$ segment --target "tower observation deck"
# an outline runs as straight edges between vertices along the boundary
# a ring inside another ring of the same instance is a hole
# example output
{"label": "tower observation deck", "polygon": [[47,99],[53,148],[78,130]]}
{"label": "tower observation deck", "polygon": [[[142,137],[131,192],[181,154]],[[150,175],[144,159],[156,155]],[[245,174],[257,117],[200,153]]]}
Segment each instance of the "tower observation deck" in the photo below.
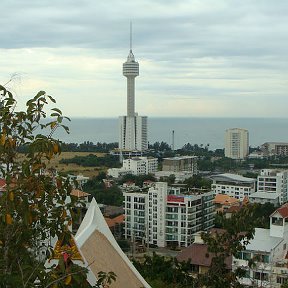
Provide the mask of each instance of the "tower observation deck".
{"label": "tower observation deck", "polygon": [[123,74],[127,79],[127,116],[135,116],[135,79],[139,74],[139,63],[135,61],[135,59],[131,48],[128,56],[127,60],[123,65]]}

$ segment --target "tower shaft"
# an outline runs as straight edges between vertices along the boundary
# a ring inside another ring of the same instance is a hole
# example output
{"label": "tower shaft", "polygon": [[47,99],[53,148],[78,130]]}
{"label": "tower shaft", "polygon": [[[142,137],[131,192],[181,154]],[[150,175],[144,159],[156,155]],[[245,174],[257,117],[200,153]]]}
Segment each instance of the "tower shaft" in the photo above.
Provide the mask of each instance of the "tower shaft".
{"label": "tower shaft", "polygon": [[127,77],[127,116],[135,116],[135,78],[136,77],[131,76]]}

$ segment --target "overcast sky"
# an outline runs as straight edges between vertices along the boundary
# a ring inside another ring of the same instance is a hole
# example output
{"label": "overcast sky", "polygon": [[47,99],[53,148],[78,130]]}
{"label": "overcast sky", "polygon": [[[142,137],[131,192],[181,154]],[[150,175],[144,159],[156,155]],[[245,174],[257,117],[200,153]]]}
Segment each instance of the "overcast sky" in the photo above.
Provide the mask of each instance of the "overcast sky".
{"label": "overcast sky", "polygon": [[10,86],[16,94],[20,105],[24,105],[27,99],[41,89],[56,98],[58,105],[66,115],[74,117],[115,117],[126,114],[126,80],[122,73],[122,63],[126,61],[129,50],[129,22],[133,21],[133,52],[140,66],[140,75],[136,79],[136,111],[141,115],[165,117],[189,116],[196,117],[287,117],[288,99],[287,95],[288,81],[288,0],[282,0],[139,0],[75,0],[1,0],[0,33],[0,75],[2,85],[16,72],[17,76]]}

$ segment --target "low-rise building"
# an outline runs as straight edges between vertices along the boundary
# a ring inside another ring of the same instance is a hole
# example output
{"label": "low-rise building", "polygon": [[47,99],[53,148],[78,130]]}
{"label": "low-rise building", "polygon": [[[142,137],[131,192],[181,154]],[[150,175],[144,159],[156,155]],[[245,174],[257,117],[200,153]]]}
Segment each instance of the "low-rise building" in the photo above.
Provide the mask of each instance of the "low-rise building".
{"label": "low-rise building", "polygon": [[267,142],[261,145],[261,149],[263,152],[265,156],[272,156],[276,155],[283,156],[287,156],[288,154],[288,143],[286,142]]}
{"label": "low-rise building", "polygon": [[154,173],[157,171],[158,171],[158,159],[153,157],[135,157],[131,158],[123,160],[123,168],[127,170],[131,170],[133,175],[143,175],[147,174]]}
{"label": "low-rise building", "polygon": [[193,172],[187,171],[176,172],[168,171],[158,171],[154,173],[155,178],[156,178],[159,182],[160,178],[165,178],[163,179],[170,177],[168,176],[174,175],[175,177],[175,183],[182,182],[187,179],[193,177]]}
{"label": "low-rise building", "polygon": [[162,167],[162,171],[179,172],[181,172],[186,171],[192,173],[192,175],[196,175],[198,173],[197,162],[197,156],[181,156],[177,157],[165,158],[164,157]]}
{"label": "low-rise building", "polygon": [[[262,198],[263,199],[267,198],[278,199],[280,205],[288,201],[288,170],[266,169],[262,169],[264,170],[261,170],[260,174],[257,179],[257,190],[258,194],[256,196],[259,194],[258,199],[260,195],[261,197],[261,193],[264,193]],[[255,197],[252,199],[258,200]]]}
{"label": "low-rise building", "polygon": [[123,166],[120,168],[112,168],[108,169],[107,174],[112,177],[115,178],[119,178],[125,175],[129,174],[138,175],[142,175],[155,173],[158,169],[158,159],[153,157],[131,157],[133,158],[125,159],[123,161]]}
{"label": "low-rise building", "polygon": [[194,239],[193,234],[198,231],[207,230],[214,225],[215,210],[213,202],[213,192],[200,190],[185,193],[180,193],[180,188],[169,188],[166,182],[156,182],[155,187],[151,187],[147,192],[124,192],[125,220],[124,234],[126,239],[130,238],[142,241],[148,242],[159,247],[172,246],[182,246],[186,247],[192,243]]}
{"label": "low-rise building", "polygon": [[[211,253],[208,248],[208,244],[205,244],[201,236],[201,232],[193,234],[195,239],[193,243],[186,248],[181,251],[177,256],[177,260],[181,262],[186,261],[184,262],[190,261],[191,271],[196,276],[199,274],[204,274],[208,272],[212,262],[213,257],[215,257],[215,253]],[[227,256],[225,259],[226,268],[231,271],[232,269],[232,256]],[[211,228],[211,233],[221,233],[220,229]]]}
{"label": "low-rise building", "polygon": [[[270,229],[256,228],[254,237],[246,247],[246,249],[233,258],[232,266],[233,270],[239,268],[243,268],[246,272],[245,276],[239,279],[241,284],[255,287],[271,287],[276,288],[281,286],[285,279],[281,279],[287,275],[288,277],[288,269],[280,265],[286,257],[288,246],[288,204],[285,204],[270,215]],[[249,265],[249,261],[254,260],[254,265]]]}
{"label": "low-rise building", "polygon": [[246,196],[250,197],[251,194],[255,193],[256,185],[256,179],[252,178],[244,177],[240,175],[227,173],[223,173],[225,174],[220,174],[212,176],[210,177],[213,181],[211,188],[213,192],[214,195],[219,194],[225,194],[240,200],[241,201],[243,201],[245,197]]}

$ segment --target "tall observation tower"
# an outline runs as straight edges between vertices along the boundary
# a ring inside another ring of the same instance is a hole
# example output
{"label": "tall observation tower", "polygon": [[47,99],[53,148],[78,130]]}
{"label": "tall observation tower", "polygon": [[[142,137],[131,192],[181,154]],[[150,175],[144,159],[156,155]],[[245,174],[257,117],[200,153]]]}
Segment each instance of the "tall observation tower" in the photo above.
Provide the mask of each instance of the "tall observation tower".
{"label": "tall observation tower", "polygon": [[127,116],[135,116],[135,79],[139,74],[139,63],[135,61],[135,58],[132,51],[132,32],[131,23],[130,26],[130,51],[128,55],[127,60],[123,65],[123,74],[127,79]]}
{"label": "tall observation tower", "polygon": [[132,51],[132,25],[130,22],[130,50],[128,55],[127,60],[123,65],[123,74],[127,79],[127,116],[119,116],[119,147],[121,150],[134,151],[143,151],[148,149],[147,132],[147,116],[139,116],[135,111],[135,79],[139,74],[139,63],[135,61],[134,55]]}

